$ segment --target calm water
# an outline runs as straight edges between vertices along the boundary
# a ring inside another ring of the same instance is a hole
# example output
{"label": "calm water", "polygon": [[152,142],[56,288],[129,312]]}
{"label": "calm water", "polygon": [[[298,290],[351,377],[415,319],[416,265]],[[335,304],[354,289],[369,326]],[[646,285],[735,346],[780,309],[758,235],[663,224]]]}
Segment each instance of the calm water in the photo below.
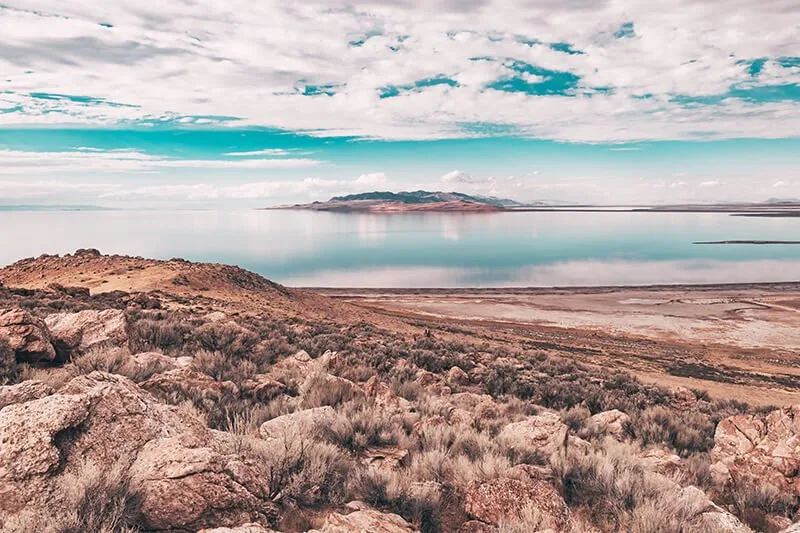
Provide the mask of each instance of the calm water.
{"label": "calm water", "polygon": [[242,210],[238,211],[49,211],[0,212],[0,265],[43,253],[67,253],[83,247],[99,248],[103,253],[117,253],[167,259],[173,257],[236,264],[284,284],[299,286],[403,287],[516,286],[783,281],[800,280],[800,245],[693,245],[692,241],[741,240],[800,240],[800,219],[743,218],[719,214],[657,213],[540,213],[381,215]]}

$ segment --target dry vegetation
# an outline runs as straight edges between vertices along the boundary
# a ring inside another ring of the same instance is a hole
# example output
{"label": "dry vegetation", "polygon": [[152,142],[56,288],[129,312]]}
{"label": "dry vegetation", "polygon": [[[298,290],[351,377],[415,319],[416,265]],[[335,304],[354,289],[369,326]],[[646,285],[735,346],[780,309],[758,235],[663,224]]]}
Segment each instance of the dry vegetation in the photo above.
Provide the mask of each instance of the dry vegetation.
{"label": "dry vegetation", "polygon": [[[669,490],[671,483],[697,486],[756,530],[768,531],[767,515],[795,518],[799,501],[747,483],[722,493],[711,482],[708,455],[719,420],[749,410],[743,403],[713,401],[697,390],[698,402],[689,408],[676,406],[668,390],[645,385],[621,371],[599,376],[588,367],[541,351],[519,350],[492,343],[471,341],[467,335],[435,332],[411,338],[363,323],[354,325],[243,314],[224,321],[208,321],[202,313],[186,309],[163,310],[158,293],[131,298],[125,293],[100,294],[0,289],[0,307],[22,307],[42,316],[57,311],[116,308],[127,310],[128,346],[92,348],[58,368],[12,365],[0,368],[0,381],[9,384],[36,378],[58,389],[72,377],[97,371],[120,374],[141,385],[166,371],[163,361],[133,364],[131,354],[155,351],[174,359],[191,356],[190,369],[224,386],[212,389],[186,382],[171,389],[148,388],[157,397],[205,421],[210,428],[232,433],[244,460],[258,466],[271,500],[280,506],[281,521],[275,526],[287,531],[302,531],[318,523],[319,516],[354,499],[403,517],[424,532],[456,531],[469,518],[464,510],[465,487],[517,474],[519,465],[550,471],[552,482],[572,511],[575,530],[679,533],[699,511],[698,502]],[[5,527],[28,531],[135,531],[136,496],[121,473],[103,465],[88,464],[67,486],[70,509],[55,511],[52,517],[19,517]],[[589,448],[569,445],[551,458],[537,449],[514,446],[498,437],[503,428],[543,409],[558,411],[572,435],[588,442]],[[289,438],[266,440],[259,437],[260,425],[281,415],[324,406],[332,408],[332,416]],[[479,414],[467,407],[459,409],[438,388],[454,367],[470,377],[462,383],[447,382],[453,393],[489,394],[495,407]],[[547,523],[537,506],[526,505],[514,516],[501,519],[496,530],[503,533],[537,531]],[[619,439],[586,425],[591,415],[617,408],[631,417]],[[315,360],[327,352],[336,352],[325,371],[308,372],[276,364],[303,349]],[[655,448],[681,457],[681,467],[666,476],[658,473],[643,459],[643,450]],[[386,409],[363,390],[374,377],[409,407],[405,410]],[[251,380],[267,374],[281,386],[268,396],[249,393]],[[375,449],[397,459],[391,467],[371,468],[369,458]],[[0,338],[0,356],[10,350],[7,340]]]}

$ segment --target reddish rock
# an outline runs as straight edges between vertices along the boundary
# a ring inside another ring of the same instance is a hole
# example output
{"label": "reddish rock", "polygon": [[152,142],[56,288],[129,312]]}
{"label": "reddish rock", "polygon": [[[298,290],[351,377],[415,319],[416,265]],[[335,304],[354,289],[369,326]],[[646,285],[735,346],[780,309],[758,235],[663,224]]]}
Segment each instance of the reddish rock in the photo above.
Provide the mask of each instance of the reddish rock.
{"label": "reddish rock", "polygon": [[32,363],[49,362],[56,360],[56,352],[53,345],[51,335],[44,321],[21,309],[0,310],[0,335],[7,338],[11,349],[15,353],[16,361]]}
{"label": "reddish rock", "polygon": [[33,380],[29,380],[15,385],[4,386],[0,386],[0,409],[6,406],[25,402],[45,397],[54,393],[53,389],[48,385],[39,381]]}
{"label": "reddish rock", "polygon": [[285,438],[287,436],[304,435],[312,431],[317,424],[323,424],[331,421],[335,416],[335,410],[329,406],[323,406],[299,411],[274,418],[263,423],[260,428],[260,435],[265,439]]}
{"label": "reddish rock", "polygon": [[771,485],[784,494],[800,495],[800,411],[800,404],[772,411],[768,414],[738,415],[724,419],[718,424],[715,434],[715,445],[711,452],[713,462],[711,469],[714,480],[721,485],[731,483],[733,479],[765,485]]}
{"label": "reddish rock", "polygon": [[530,416],[522,421],[506,425],[497,437],[512,448],[531,450],[537,452],[547,458],[564,448],[567,441],[568,428],[561,420],[558,414],[551,412],[545,412],[535,416]]}
{"label": "reddish rock", "polygon": [[447,375],[447,382],[452,385],[464,385],[469,383],[469,375],[462,369],[458,367],[454,366],[448,370]]}
{"label": "reddish rock", "polygon": [[176,395],[180,397],[216,399],[223,395],[239,396],[239,388],[233,383],[229,381],[217,381],[207,375],[189,368],[183,367],[156,374],[140,384],[142,388],[152,393],[165,397]]}
{"label": "reddish rock", "polygon": [[268,402],[286,391],[286,386],[282,383],[265,374],[258,374],[245,381],[242,385],[242,394],[263,402]]}
{"label": "reddish rock", "polygon": [[482,522],[475,520],[469,520],[461,525],[457,531],[457,533],[496,533],[498,530],[498,528],[492,525]]}
{"label": "reddish rock", "polygon": [[194,531],[205,527],[228,526],[254,521],[275,522],[278,517],[277,507],[268,499],[269,488],[260,480],[261,473],[254,468],[244,463],[235,455],[225,455],[214,448],[214,440],[200,439],[193,435],[152,440],[144,446],[130,470],[132,487],[140,496],[138,508],[142,525],[147,529],[158,530],[177,529]]}
{"label": "reddish rock", "polygon": [[571,526],[571,516],[568,508],[556,489],[548,482],[531,478],[523,479],[504,477],[481,482],[473,482],[465,489],[465,512],[474,519],[487,523],[497,525],[505,519],[511,519],[518,516],[524,508],[530,506],[537,509],[549,528],[557,532],[568,531]]}
{"label": "reddish rock", "polygon": [[585,426],[586,430],[592,433],[602,434],[606,434],[611,436],[618,440],[624,440],[629,436],[628,429],[631,423],[630,417],[624,412],[615,409],[598,413],[590,417],[586,421]]}
{"label": "reddish rock", "polygon": [[319,529],[308,533],[415,533],[415,529],[401,517],[395,514],[382,512],[374,510],[364,510],[347,514],[331,513],[326,519],[325,524]]}
{"label": "reddish rock", "polygon": [[75,313],[65,313],[53,314],[46,317],[45,321],[50,330],[55,345],[61,355],[65,356],[75,352],[82,353],[96,346],[111,347],[121,347],[127,344],[126,320],[124,311],[116,309],[107,309],[103,310],[86,310]]}

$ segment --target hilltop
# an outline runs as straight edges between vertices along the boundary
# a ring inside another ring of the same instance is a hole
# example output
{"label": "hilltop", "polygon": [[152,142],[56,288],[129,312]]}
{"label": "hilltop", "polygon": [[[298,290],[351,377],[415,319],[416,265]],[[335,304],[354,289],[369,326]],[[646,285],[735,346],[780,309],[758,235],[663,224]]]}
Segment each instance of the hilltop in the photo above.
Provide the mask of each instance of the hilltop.
{"label": "hilltop", "polygon": [[380,191],[362,193],[333,197],[327,201],[319,201],[308,204],[298,204],[280,207],[286,209],[305,209],[319,211],[390,213],[419,212],[493,212],[502,211],[509,208],[523,205],[513,200],[482,196],[472,195],[456,192],[435,192],[419,190],[398,192]]}

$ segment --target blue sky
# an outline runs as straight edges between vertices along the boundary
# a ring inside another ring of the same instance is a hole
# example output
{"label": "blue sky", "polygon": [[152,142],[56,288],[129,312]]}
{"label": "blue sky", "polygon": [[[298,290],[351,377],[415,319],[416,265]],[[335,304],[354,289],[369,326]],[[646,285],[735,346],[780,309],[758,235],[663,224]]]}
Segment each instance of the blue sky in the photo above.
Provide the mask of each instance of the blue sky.
{"label": "blue sky", "polygon": [[94,2],[66,3],[53,0],[7,0],[0,11],[0,204],[26,203],[137,205],[256,206],[319,199],[342,193],[378,189],[444,189],[532,200],[608,203],[652,203],[800,198],[800,7],[792,0],[676,2],[654,7],[651,2],[518,0],[324,2]]}

